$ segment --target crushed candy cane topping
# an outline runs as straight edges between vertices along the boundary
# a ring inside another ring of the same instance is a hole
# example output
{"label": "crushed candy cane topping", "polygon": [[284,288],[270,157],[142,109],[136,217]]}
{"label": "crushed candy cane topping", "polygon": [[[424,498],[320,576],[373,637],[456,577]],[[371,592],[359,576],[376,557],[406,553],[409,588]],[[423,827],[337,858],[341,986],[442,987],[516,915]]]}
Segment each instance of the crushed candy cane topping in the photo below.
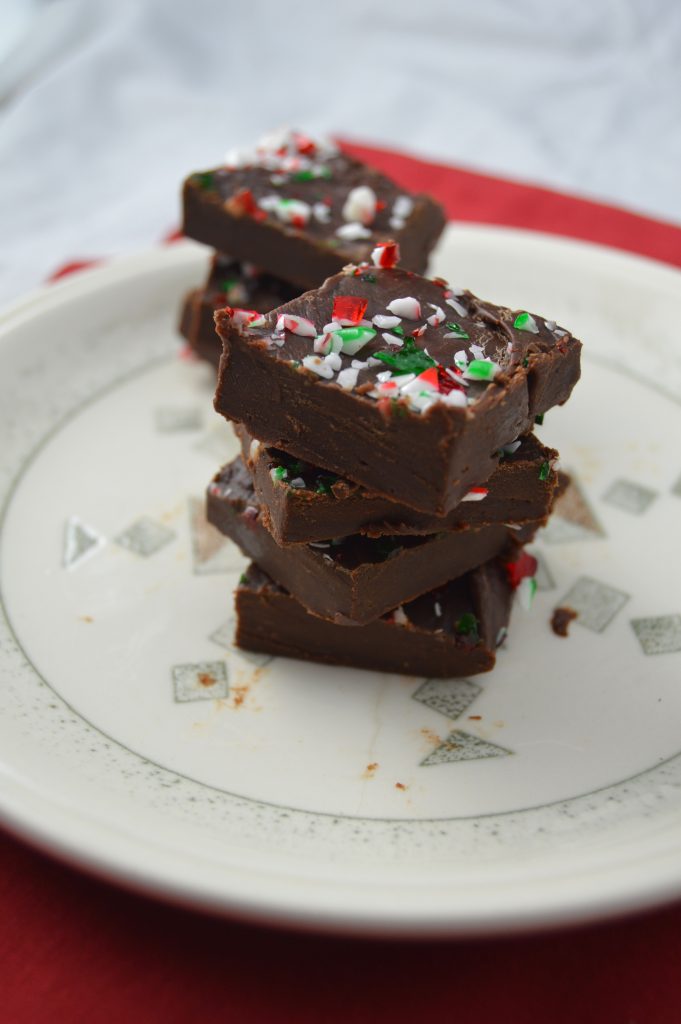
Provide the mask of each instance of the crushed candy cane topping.
{"label": "crushed candy cane topping", "polygon": [[[349,392],[359,387],[359,393],[383,402],[382,412],[402,407],[421,414],[437,403],[462,410],[479,400],[502,372],[513,373],[514,368],[528,364],[522,357],[529,340],[508,342],[512,329],[509,322],[465,292],[470,311],[451,297],[453,291],[445,280],[435,280],[443,305],[408,295],[398,295],[381,307],[387,297],[372,288],[385,272],[395,297],[393,267],[382,268],[375,259],[373,266],[366,262],[346,266],[343,271],[344,283],[340,293],[332,294],[320,317],[328,321],[318,328],[310,319],[286,313],[278,315],[275,331],[265,339],[270,345],[284,345],[285,331],[308,340],[307,354],[296,348],[296,357],[289,360],[294,369],[301,367]],[[254,311],[232,311],[233,322],[241,332],[268,322]],[[487,487],[472,487],[462,501],[482,501],[488,494]],[[516,330],[532,331],[533,317],[523,312]],[[461,307],[463,323],[453,321],[444,303]],[[521,442],[517,440],[502,447],[498,457],[515,453]],[[383,243],[374,250],[381,252],[395,243]],[[404,275],[405,291],[409,289],[409,274]],[[553,467],[548,464],[542,470],[546,477]],[[368,348],[362,359],[352,357]],[[496,360],[486,354],[493,350]],[[468,346],[455,349],[456,343]]]}
{"label": "crushed candy cane topping", "polygon": [[397,298],[391,301],[386,308],[395,315],[405,319],[414,320],[420,319],[421,315],[421,306],[418,300],[413,297],[410,296],[402,298]]}
{"label": "crushed candy cane topping", "polygon": [[351,189],[343,206],[342,213],[344,219],[349,222],[358,222],[366,226],[371,224],[375,218],[377,207],[377,198],[375,192],[368,186],[362,185]]}

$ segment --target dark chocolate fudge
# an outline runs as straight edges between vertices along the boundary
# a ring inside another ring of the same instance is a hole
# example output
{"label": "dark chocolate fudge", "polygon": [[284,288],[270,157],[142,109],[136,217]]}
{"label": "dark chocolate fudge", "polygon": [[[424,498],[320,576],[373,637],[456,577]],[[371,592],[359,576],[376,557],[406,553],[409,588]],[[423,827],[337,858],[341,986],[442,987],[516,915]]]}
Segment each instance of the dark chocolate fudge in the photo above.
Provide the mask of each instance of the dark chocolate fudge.
{"label": "dark chocolate fudge", "polygon": [[237,628],[236,644],[244,649],[311,661],[429,677],[468,676],[491,670],[494,666],[496,649],[505,637],[512,603],[512,591],[503,567],[494,561],[481,566],[464,576],[414,600],[369,624],[351,629],[309,614],[296,600],[252,563],[242,578],[236,593]]}
{"label": "dark chocolate fudge", "polygon": [[230,307],[216,313],[216,325],[224,345],[215,400],[216,411],[243,424],[253,437],[362,485],[374,493],[425,512],[443,516],[459,503],[472,486],[484,484],[498,465],[500,448],[532,429],[536,416],[567,400],[579,376],[581,343],[556,324],[537,315],[491,305],[438,279],[428,280],[400,269],[377,266],[349,267],[320,287],[261,317]]}
{"label": "dark chocolate fudge", "polygon": [[444,210],[428,196],[409,194],[390,179],[340,151],[330,142],[315,141],[296,132],[286,131],[263,140],[253,152],[228,154],[222,167],[193,174],[184,182],[184,235],[248,261],[302,289],[315,287],[350,263],[368,259],[377,242],[394,238],[401,246],[403,266],[422,272],[426,270],[428,257],[445,224]]}
{"label": "dark chocolate fudge", "polygon": [[530,540],[539,524],[528,524],[515,531],[498,524],[474,529],[467,528],[423,536],[369,538],[358,534],[338,540],[283,546],[278,545],[262,521],[262,510],[257,504],[250,474],[239,457],[209,485],[207,493],[207,519],[238,545],[242,551],[295,597],[312,614],[346,625],[366,624],[393,608],[453,579],[494,557],[503,555],[512,561],[520,544]]}
{"label": "dark chocolate fudge", "polygon": [[533,434],[527,435],[507,447],[497,468],[484,486],[472,488],[461,502],[443,518],[419,512],[371,493],[360,486],[251,438],[243,426],[236,425],[244,459],[252,475],[257,502],[264,510],[265,523],[279,544],[301,543],[361,533],[371,536],[433,533],[462,526],[481,526],[493,523],[522,524],[528,521],[545,521],[551,510],[556,491],[558,474],[554,467],[559,453],[542,445]]}
{"label": "dark chocolate fudge", "polygon": [[191,347],[201,358],[211,362],[217,369],[222,351],[222,344],[216,332],[214,318],[215,310],[226,305],[246,307],[262,314],[296,297],[300,290],[286,282],[261,271],[247,263],[242,263],[222,254],[214,254],[205,288],[191,290],[185,298],[181,312],[179,330]]}

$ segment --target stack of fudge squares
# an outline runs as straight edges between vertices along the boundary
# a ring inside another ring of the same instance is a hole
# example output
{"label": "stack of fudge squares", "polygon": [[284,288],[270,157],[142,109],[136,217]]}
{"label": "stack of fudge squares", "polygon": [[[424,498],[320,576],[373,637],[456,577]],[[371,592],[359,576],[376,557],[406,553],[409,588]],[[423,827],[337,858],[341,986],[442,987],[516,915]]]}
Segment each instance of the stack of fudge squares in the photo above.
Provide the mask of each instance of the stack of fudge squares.
{"label": "stack of fudge squares", "polygon": [[531,431],[547,410],[566,401],[580,374],[580,342],[553,322],[528,311],[499,307],[426,272],[428,258],[445,224],[443,210],[428,196],[408,194],[388,178],[327,144],[290,131],[265,139],[254,152],[229,154],[223,167],[189,176],[184,187],[184,233],[216,249],[207,285],[186,297],[180,328],[194,350],[219,368],[214,408],[234,424],[242,454],[218,472],[207,489],[207,518],[252,560],[236,591],[236,644],[248,650],[329,663],[431,677],[470,675],[491,669],[507,631],[513,600],[528,606],[535,590],[536,560],[524,549],[549,516],[558,488],[557,451],[544,446]]}

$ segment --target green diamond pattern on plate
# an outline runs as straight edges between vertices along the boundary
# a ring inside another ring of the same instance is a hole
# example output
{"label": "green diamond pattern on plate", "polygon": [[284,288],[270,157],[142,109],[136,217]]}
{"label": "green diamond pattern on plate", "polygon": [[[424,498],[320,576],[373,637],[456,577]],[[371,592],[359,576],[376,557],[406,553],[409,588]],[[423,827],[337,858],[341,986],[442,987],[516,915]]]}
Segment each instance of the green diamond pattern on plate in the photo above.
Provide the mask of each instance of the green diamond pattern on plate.
{"label": "green diamond pattern on plate", "polygon": [[93,529],[74,516],[67,521],[64,535],[63,566],[69,569],[73,568],[82,561],[85,557],[95,553],[98,548],[103,545],[104,541]]}
{"label": "green diamond pattern on plate", "polygon": [[569,471],[571,479],[566,490],[555,503],[554,510],[548,525],[541,531],[540,538],[550,544],[555,544],[597,539],[606,535],[602,527],[591,508],[582,490],[573,473]]}
{"label": "green diamond pattern on plate", "polygon": [[150,557],[174,540],[176,536],[175,532],[162,524],[146,516],[142,516],[121,533],[114,538],[116,544],[142,557]]}
{"label": "green diamond pattern on plate", "polygon": [[440,680],[434,679],[425,681],[412,696],[414,700],[419,701],[433,710],[441,713],[452,719],[459,717],[470,705],[483,690],[480,686],[465,679],[458,679]]}
{"label": "green diamond pattern on plate", "polygon": [[602,632],[609,624],[629,599],[628,595],[604,583],[586,576],[581,576],[559,602],[560,606],[572,608],[578,615],[577,621],[579,625],[598,633]]}
{"label": "green diamond pattern on plate", "polygon": [[630,481],[622,479],[618,479],[612,483],[603,496],[604,501],[614,507],[633,515],[642,515],[649,507],[657,496],[657,492]]}
{"label": "green diamond pattern on plate", "polygon": [[647,655],[674,653],[681,652],[681,614],[632,619],[631,625],[641,645],[643,652]]}
{"label": "green diamond pattern on plate", "polygon": [[224,661],[205,661],[196,663],[178,664],[172,667],[172,676],[175,701],[179,703],[185,702],[226,698],[229,692],[227,667]]}
{"label": "green diamond pattern on plate", "polygon": [[207,521],[205,513],[205,501],[196,497],[189,497],[189,515],[194,574],[201,575],[224,573],[237,570],[242,566],[244,561],[237,548],[211,524]]}
{"label": "green diamond pattern on plate", "polygon": [[493,758],[512,755],[512,751],[460,730],[455,730],[448,735],[446,739],[421,761],[421,766],[429,766],[464,761]]}

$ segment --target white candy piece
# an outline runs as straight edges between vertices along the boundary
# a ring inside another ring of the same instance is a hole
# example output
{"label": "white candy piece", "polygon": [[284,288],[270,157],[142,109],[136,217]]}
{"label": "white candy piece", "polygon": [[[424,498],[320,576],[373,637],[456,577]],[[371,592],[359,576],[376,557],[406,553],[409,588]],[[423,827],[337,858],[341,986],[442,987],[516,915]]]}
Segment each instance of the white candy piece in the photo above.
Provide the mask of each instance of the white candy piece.
{"label": "white candy piece", "polygon": [[455,298],[451,298],[451,297],[446,299],[447,304],[451,307],[461,316],[467,316],[468,312],[466,308],[459,302]]}
{"label": "white candy piece", "polygon": [[349,367],[339,373],[336,379],[341,388],[345,390],[352,390],[356,385],[359,372],[359,368]]}
{"label": "white candy piece", "polygon": [[312,206],[313,215],[316,220],[321,223],[328,223],[330,219],[331,213],[329,206],[322,202],[317,202]]}
{"label": "white candy piece", "polygon": [[427,318],[427,323],[435,328],[445,320],[445,314],[441,308],[432,304],[428,304],[436,311],[432,315]]}
{"label": "white candy piece", "polygon": [[323,329],[323,333],[331,333],[341,329],[342,325],[340,321],[332,320],[328,324],[324,325]]}
{"label": "white candy piece", "polygon": [[405,319],[416,320],[421,317],[421,308],[420,304],[416,298],[408,296],[395,299],[390,302],[386,308],[395,315]]}
{"label": "white candy piece", "polygon": [[460,350],[455,353],[454,360],[456,364],[462,363],[467,365],[468,361],[468,353],[464,350]]}
{"label": "white candy piece", "polygon": [[398,606],[393,613],[393,621],[398,624],[403,625],[409,621],[404,610],[402,606]]}
{"label": "white candy piece", "polygon": [[274,211],[278,206],[280,202],[280,197],[273,194],[272,194],[261,197],[258,201],[258,206],[263,210],[267,212]]}
{"label": "white candy piece", "polygon": [[398,231],[405,227],[405,222],[402,218],[392,215],[389,220],[389,225],[393,230]]}
{"label": "white candy piece", "polygon": [[401,318],[397,316],[389,316],[378,314],[373,317],[372,322],[374,325],[380,329],[389,329],[400,325]]}
{"label": "white candy piece", "polygon": [[413,209],[414,205],[413,201],[408,195],[400,195],[395,200],[393,207],[393,213],[395,217],[405,219],[409,217]]}
{"label": "white candy piece", "polygon": [[484,360],[488,359],[482,347],[476,344],[471,344],[470,349],[474,359],[480,360]]}
{"label": "white candy piece", "polygon": [[409,396],[409,404],[411,408],[417,411],[424,412],[438,401],[437,393],[433,392],[429,392],[423,389],[417,393]]}
{"label": "white candy piece", "polygon": [[261,442],[254,438],[251,442],[249,450],[249,458],[252,460],[256,458],[261,446]]}
{"label": "white candy piece", "polygon": [[318,354],[327,354],[331,349],[331,333],[326,332],[316,337],[313,344],[313,351]]}
{"label": "white candy piece", "polygon": [[457,389],[454,389],[447,394],[440,396],[440,400],[446,405],[453,407],[465,407],[469,403],[465,392]]}
{"label": "white candy piece", "polygon": [[312,211],[309,204],[300,200],[280,200],[274,211],[279,220],[285,223],[291,223],[296,220],[302,220],[305,224],[309,221]]}
{"label": "white candy piece", "polygon": [[437,385],[428,380],[424,380],[421,376],[419,376],[405,386],[401,388],[402,392],[406,394],[415,394],[422,391],[431,392],[437,392]]}
{"label": "white candy piece", "polygon": [[371,224],[375,218],[377,203],[376,193],[368,186],[362,185],[354,188],[350,191],[342,208],[342,215],[347,222],[359,222],[364,225]]}
{"label": "white candy piece", "polygon": [[376,379],[380,382],[384,382],[391,379],[392,375],[392,370],[387,370],[377,374]]}
{"label": "white candy piece", "polygon": [[315,338],[317,337],[317,332],[314,325],[310,320],[303,317],[298,317],[286,314],[283,314],[278,317],[276,328],[277,332],[287,330],[291,333],[301,336]]}
{"label": "white candy piece", "polygon": [[351,222],[340,226],[335,232],[337,236],[345,240],[351,241],[364,239],[371,236],[371,232],[359,222]]}
{"label": "white candy piece", "polygon": [[323,378],[330,379],[334,377],[334,370],[326,361],[331,357],[327,356],[323,358],[317,355],[308,355],[302,360],[303,366]]}
{"label": "white candy piece", "polygon": [[385,342],[389,345],[399,348],[403,346],[403,339],[391,334],[383,333],[382,336]]}

